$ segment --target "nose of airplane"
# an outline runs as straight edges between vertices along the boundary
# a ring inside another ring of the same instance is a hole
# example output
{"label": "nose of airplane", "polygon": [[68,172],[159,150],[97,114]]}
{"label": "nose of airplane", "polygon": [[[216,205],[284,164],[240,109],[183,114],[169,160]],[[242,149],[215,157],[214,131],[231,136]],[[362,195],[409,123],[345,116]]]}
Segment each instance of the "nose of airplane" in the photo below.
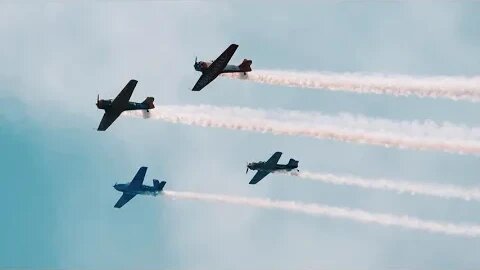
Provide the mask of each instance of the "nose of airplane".
{"label": "nose of airplane", "polygon": [[252,166],[254,165],[251,163],[247,163],[247,167],[246,165],[247,169],[246,172],[248,173],[249,168],[251,170],[254,168]]}

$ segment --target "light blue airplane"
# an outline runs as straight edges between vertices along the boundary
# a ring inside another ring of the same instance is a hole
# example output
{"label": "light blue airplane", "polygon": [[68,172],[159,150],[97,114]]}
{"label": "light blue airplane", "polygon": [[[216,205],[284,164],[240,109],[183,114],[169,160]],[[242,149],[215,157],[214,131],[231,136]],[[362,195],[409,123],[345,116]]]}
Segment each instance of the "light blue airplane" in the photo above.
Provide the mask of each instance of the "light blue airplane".
{"label": "light blue airplane", "polygon": [[159,194],[163,189],[166,183],[165,181],[160,182],[159,180],[153,179],[153,186],[148,186],[142,185],[147,171],[147,167],[141,167],[138,171],[133,179],[130,183],[122,184],[115,184],[113,187],[117,190],[124,193],[117,202],[114,207],[116,208],[120,208],[128,202],[137,195],[150,195],[155,196]]}

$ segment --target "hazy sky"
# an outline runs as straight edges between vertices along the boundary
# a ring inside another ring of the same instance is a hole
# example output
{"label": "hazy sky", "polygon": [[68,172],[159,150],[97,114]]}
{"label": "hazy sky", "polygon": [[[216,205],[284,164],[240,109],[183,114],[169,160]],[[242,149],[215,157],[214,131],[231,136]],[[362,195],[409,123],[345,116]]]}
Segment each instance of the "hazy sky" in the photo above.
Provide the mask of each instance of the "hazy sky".
{"label": "hazy sky", "polygon": [[300,160],[300,169],[471,186],[478,185],[479,159],[474,156],[392,149],[348,143],[169,124],[158,121],[122,117],[105,133],[95,131],[103,112],[95,107],[96,95],[112,99],[131,78],[140,80],[132,99],[140,101],[152,94],[157,105],[206,104],[270,109],[279,108],[321,112],[331,114],[343,112],[400,120],[425,120],[446,121],[474,126],[480,126],[480,107],[475,103],[312,90],[254,84],[250,82],[219,79],[200,92],[189,91],[199,76],[193,69],[194,58],[213,59],[232,42],[240,45],[231,62],[240,63],[243,58],[253,59],[252,68],[307,71],[372,72],[419,75],[477,75],[480,68],[480,4],[449,2],[385,2],[289,3],[242,1],[223,2],[217,1],[143,1],[29,4],[5,2],[0,3],[0,166],[2,186],[0,200],[0,268],[33,269],[336,269],[478,269],[480,265],[480,239],[449,236],[356,222],[238,206],[147,197],[137,197],[120,210],[113,207],[120,194],[112,188],[113,183],[130,181],[139,166],[148,166],[146,184],[153,178],[167,180],[167,189],[206,192],[311,202],[459,223],[480,223],[479,203],[366,190],[301,181],[289,176],[273,175],[254,187],[247,184],[252,175],[244,175],[246,162],[265,159],[277,150],[284,153],[283,162],[291,157]]}

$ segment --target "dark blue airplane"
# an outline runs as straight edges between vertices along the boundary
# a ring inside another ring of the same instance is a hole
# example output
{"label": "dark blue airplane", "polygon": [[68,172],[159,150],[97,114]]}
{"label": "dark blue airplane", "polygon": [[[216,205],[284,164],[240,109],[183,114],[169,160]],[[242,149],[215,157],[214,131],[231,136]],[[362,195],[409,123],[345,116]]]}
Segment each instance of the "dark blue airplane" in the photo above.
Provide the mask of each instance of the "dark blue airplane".
{"label": "dark blue airplane", "polygon": [[298,172],[298,161],[293,159],[289,160],[288,164],[282,165],[284,164],[277,164],[283,152],[276,152],[265,162],[256,162],[248,163],[246,172],[248,173],[248,170],[257,170],[257,172],[249,183],[250,184],[256,184],[270,173],[275,172],[289,172],[296,169]]}
{"label": "dark blue airplane", "polygon": [[153,103],[154,99],[153,97],[148,97],[141,103],[131,102],[129,101],[135,88],[138,81],[136,80],[130,80],[124,88],[115,99],[100,100],[98,95],[96,105],[98,109],[102,109],[106,111],[105,112],[97,130],[100,131],[105,131],[120,115],[123,111],[134,110],[146,110],[147,112],[155,107]]}
{"label": "dark blue airplane", "polygon": [[159,194],[163,189],[166,183],[165,181],[160,182],[160,181],[153,179],[153,186],[147,186],[143,185],[143,183],[147,169],[147,167],[141,167],[138,171],[133,179],[130,183],[124,184],[115,184],[113,187],[117,190],[124,193],[117,202],[114,207],[116,208],[120,208],[137,195],[150,195],[155,196]]}

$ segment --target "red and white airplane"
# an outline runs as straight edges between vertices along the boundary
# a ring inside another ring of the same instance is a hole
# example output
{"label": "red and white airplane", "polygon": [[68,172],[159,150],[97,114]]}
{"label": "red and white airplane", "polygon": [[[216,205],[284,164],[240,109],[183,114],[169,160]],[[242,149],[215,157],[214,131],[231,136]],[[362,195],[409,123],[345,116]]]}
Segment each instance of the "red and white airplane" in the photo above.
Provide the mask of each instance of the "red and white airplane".
{"label": "red and white airplane", "polygon": [[244,59],[242,63],[238,66],[234,65],[228,65],[228,63],[232,57],[238,47],[238,44],[231,44],[216,60],[212,61],[201,61],[197,62],[197,57],[195,60],[194,69],[203,73],[191,91],[199,91],[211,82],[222,73],[244,73],[246,76],[246,73],[252,71],[251,67],[252,61],[250,60]]}

